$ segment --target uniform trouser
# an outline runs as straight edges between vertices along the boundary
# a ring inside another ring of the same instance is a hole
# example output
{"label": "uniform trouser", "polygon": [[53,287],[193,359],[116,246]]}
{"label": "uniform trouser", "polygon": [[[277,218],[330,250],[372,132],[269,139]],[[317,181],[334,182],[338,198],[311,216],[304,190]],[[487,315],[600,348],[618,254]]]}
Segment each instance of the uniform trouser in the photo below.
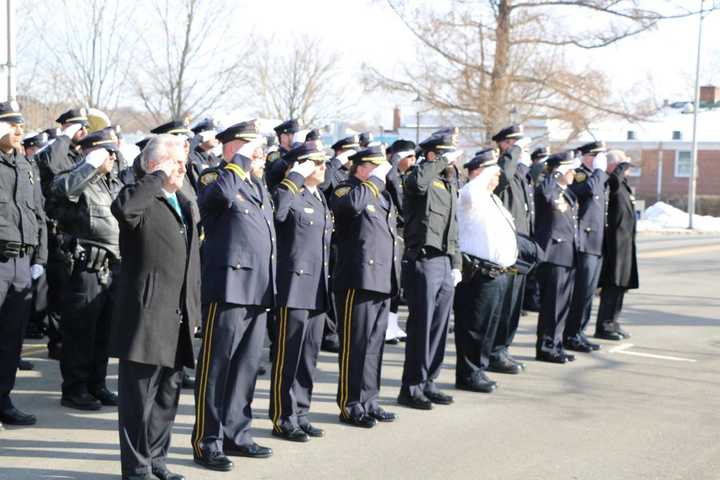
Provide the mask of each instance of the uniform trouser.
{"label": "uniform trouser", "polygon": [[44,288],[47,303],[46,310],[46,315],[48,328],[47,332],[48,336],[48,345],[59,345],[62,341],[61,326],[61,314],[63,307],[63,295],[65,288],[69,281],[67,269],[62,251],[57,247],[53,248],[51,243],[49,251],[48,262],[46,268],[46,274],[39,278],[46,284],[38,284],[39,292]]}
{"label": "uniform trouser", "polygon": [[309,410],[313,387],[313,377],[321,344],[325,312],[281,307],[276,312],[278,337],[271,378],[269,415],[276,431],[290,430],[311,422],[306,418]]}
{"label": "uniform trouser", "polygon": [[15,384],[17,368],[21,353],[25,331],[31,308],[31,289],[30,262],[28,256],[0,261],[0,412],[13,406],[9,395]]}
{"label": "uniform trouser", "polygon": [[590,320],[592,307],[593,296],[599,280],[602,264],[602,257],[595,255],[580,252],[578,253],[575,280],[575,286],[572,299],[570,311],[565,329],[564,337],[567,339],[577,337],[582,334]]}
{"label": "uniform trouser", "polygon": [[331,342],[333,343],[338,341],[337,314],[334,305],[335,305],[334,292],[330,292],[330,308],[325,312],[324,317],[323,330],[322,337],[324,341]]}
{"label": "uniform trouser", "polygon": [[600,302],[596,326],[596,332],[612,332],[617,330],[618,324],[618,319],[623,307],[624,296],[626,291],[625,287],[611,286],[604,286],[601,291]]}
{"label": "uniform trouser", "polygon": [[108,347],[111,322],[114,309],[114,290],[111,273],[103,274],[76,267],[65,289],[65,303],[62,315],[61,329],[63,340],[63,348],[60,366],[63,379],[62,388],[63,395],[73,395],[96,391],[105,387],[108,361]]}
{"label": "uniform trouser", "polygon": [[541,289],[541,308],[538,318],[536,352],[542,352],[554,354],[563,353],[563,334],[570,307],[574,283],[575,269],[573,268],[544,263],[539,266],[537,274]]}
{"label": "uniform trouser", "polygon": [[196,417],[192,437],[193,452],[199,456],[212,451],[221,451],[225,441],[238,446],[252,445],[253,441],[250,431],[252,416],[252,403],[265,335],[267,316],[265,307],[240,305],[221,302],[203,305],[203,341],[199,354],[195,389]]}
{"label": "uniform trouser", "polygon": [[497,328],[501,318],[503,302],[512,277],[507,274],[502,274],[494,278],[477,273],[471,280],[461,282],[456,286],[454,302],[455,340],[457,358],[456,365],[456,383],[465,384],[473,383],[478,380],[477,375],[488,368]]}
{"label": "uniform trouser", "polygon": [[437,391],[434,381],[439,374],[444,358],[450,312],[452,308],[454,290],[450,259],[447,255],[428,258],[420,258],[414,261],[403,262],[403,288],[408,306],[407,333],[404,365],[402,379],[402,391],[412,396],[420,396],[426,391]]}
{"label": "uniform trouser", "polygon": [[152,467],[159,468],[165,467],[166,458],[170,444],[172,428],[178,407],[182,378],[182,369],[163,367],[120,359],[119,364],[118,387],[118,424],[120,443],[122,476],[149,474]]}
{"label": "uniform trouser", "polygon": [[339,364],[339,379],[337,401],[342,415],[347,418],[358,418],[379,408],[378,400],[381,380],[381,372],[384,341],[390,303],[390,295],[371,291],[356,289],[336,292],[337,311],[342,313],[338,318],[340,341]]}
{"label": "uniform trouser", "polygon": [[499,324],[495,336],[492,354],[492,358],[499,360],[508,354],[508,350],[513,341],[518,328],[523,304],[526,279],[526,275],[517,274],[509,276],[509,284],[503,302],[502,311]]}
{"label": "uniform trouser", "polygon": [[523,310],[538,312],[540,308],[540,287],[538,283],[535,271],[532,271],[526,278],[526,282],[523,303]]}

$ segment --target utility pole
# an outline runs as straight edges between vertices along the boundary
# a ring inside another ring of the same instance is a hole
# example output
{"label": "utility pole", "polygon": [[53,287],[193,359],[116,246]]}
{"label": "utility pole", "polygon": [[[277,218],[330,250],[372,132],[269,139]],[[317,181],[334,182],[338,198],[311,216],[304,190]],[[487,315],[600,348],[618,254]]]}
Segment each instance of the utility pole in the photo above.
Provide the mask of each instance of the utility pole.
{"label": "utility pole", "polygon": [[16,99],[16,31],[15,0],[0,0],[0,35],[0,100],[4,101]]}
{"label": "utility pole", "polygon": [[704,0],[700,0],[699,24],[697,50],[695,89],[693,120],[692,146],[688,196],[688,214],[689,216],[688,229],[693,229],[693,217],[695,212],[696,190],[696,178],[698,149],[697,138],[697,125],[699,110],[700,78],[701,47],[702,41],[702,30],[704,15]]}

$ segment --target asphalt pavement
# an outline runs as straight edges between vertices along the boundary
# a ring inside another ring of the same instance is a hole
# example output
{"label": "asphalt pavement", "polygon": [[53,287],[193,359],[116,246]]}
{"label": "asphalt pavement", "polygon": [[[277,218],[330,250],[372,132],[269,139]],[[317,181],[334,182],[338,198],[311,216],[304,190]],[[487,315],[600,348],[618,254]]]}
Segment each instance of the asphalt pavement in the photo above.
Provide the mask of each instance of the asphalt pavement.
{"label": "asphalt pavement", "polygon": [[[621,322],[633,337],[622,342],[599,341],[603,350],[592,354],[579,354],[576,362],[561,366],[534,361],[535,313],[524,316],[511,353],[527,364],[527,371],[517,376],[490,374],[500,385],[496,392],[489,395],[454,390],[454,341],[451,334],[440,386],[456,398],[452,406],[437,406],[430,412],[406,409],[396,404],[404,354],[404,345],[386,347],[381,398],[384,407],[400,415],[394,424],[380,424],[368,431],[339,424],[336,405],[337,355],[321,352],[310,419],[326,431],[326,437],[298,445],[270,436],[271,424],[267,418],[269,374],[259,378],[254,405],[254,434],[258,443],[274,448],[274,457],[264,460],[236,459],[233,473],[214,473],[193,465],[190,437],[194,416],[192,391],[184,391],[173,434],[169,466],[190,479],[361,479],[595,479],[720,480],[720,236],[708,235],[669,235],[643,234],[639,239],[640,289],[628,294]],[[35,363],[36,371],[20,372],[13,398],[18,407],[39,416],[36,427],[8,427],[0,433],[0,480],[76,479],[81,480],[120,479],[116,408],[87,413],[60,407],[58,362],[48,359],[41,342],[27,342],[24,357]],[[114,388],[118,374],[115,360],[109,367],[109,385]]]}

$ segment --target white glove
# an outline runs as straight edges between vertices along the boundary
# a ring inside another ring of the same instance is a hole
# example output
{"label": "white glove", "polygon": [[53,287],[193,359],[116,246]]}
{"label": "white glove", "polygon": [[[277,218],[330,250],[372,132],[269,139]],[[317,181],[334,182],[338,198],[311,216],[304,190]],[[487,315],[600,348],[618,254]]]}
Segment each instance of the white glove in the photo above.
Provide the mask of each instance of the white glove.
{"label": "white glove", "polygon": [[344,151],[338,155],[337,156],[337,157],[343,165],[346,165],[349,160],[349,157],[355,154],[356,152],[355,150],[351,149]]}
{"label": "white glove", "polygon": [[34,264],[30,267],[30,271],[32,280],[36,280],[42,276],[44,274],[45,270],[43,266],[39,264]]}
{"label": "white glove", "polygon": [[519,163],[528,167],[532,166],[532,161],[530,153],[523,149],[519,159]]}
{"label": "white glove", "polygon": [[532,143],[532,139],[529,137],[523,137],[516,141],[515,145],[519,146],[524,152],[529,150],[530,144]]}
{"label": "white glove", "polygon": [[262,147],[264,142],[264,137],[260,137],[247,143],[240,148],[237,152],[238,154],[242,155],[247,158],[252,159],[257,149]]}
{"label": "white glove", "polygon": [[451,273],[453,280],[453,286],[456,286],[462,279],[462,275],[460,270],[458,269],[453,269],[452,268]]}
{"label": "white glove", "polygon": [[463,150],[456,150],[443,154],[443,157],[447,160],[448,164],[452,164],[458,159],[463,156],[464,152]]}
{"label": "white glove", "polygon": [[201,132],[199,135],[203,143],[211,140],[216,137],[216,132],[213,130],[208,130]]}
{"label": "white glove", "polygon": [[0,122],[0,138],[4,137],[7,134],[11,131],[11,126],[9,123],[5,122]]}
{"label": "white glove", "polygon": [[384,182],[386,181],[386,177],[389,171],[391,170],[392,166],[389,162],[383,162],[372,170],[369,176],[375,177],[379,179]]}
{"label": "white glove", "polygon": [[62,131],[62,135],[64,135],[71,139],[72,139],[77,132],[84,127],[83,126],[83,125],[79,123],[73,123],[65,127]]}
{"label": "white glove", "polygon": [[301,163],[297,162],[296,161],[291,170],[291,172],[298,173],[304,177],[302,178],[306,178],[314,172],[315,168],[315,164],[310,161],[305,161]]}
{"label": "white glove", "polygon": [[605,171],[607,170],[607,156],[605,153],[601,152],[594,156],[592,164],[593,170],[598,169]]}
{"label": "white glove", "polygon": [[109,156],[109,152],[103,148],[99,148],[92,151],[85,157],[85,161],[96,169],[97,169],[107,160]]}

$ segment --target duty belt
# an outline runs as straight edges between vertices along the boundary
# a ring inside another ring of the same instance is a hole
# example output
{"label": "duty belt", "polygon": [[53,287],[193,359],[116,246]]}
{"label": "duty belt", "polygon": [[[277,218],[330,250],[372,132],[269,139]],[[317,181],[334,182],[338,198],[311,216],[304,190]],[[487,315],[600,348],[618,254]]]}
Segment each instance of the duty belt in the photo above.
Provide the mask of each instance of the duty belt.
{"label": "duty belt", "polygon": [[32,254],[34,247],[30,245],[23,244],[19,242],[5,241],[0,241],[0,256],[7,258],[12,258],[28,256]]}
{"label": "duty belt", "polygon": [[433,258],[441,256],[449,256],[448,253],[434,247],[427,246],[417,249],[405,249],[405,255],[412,260],[415,260],[427,258]]}
{"label": "duty belt", "polygon": [[475,256],[466,253],[462,253],[463,268],[462,270],[463,280],[466,281],[470,280],[477,274],[492,278],[496,278],[503,274],[516,274],[518,270],[513,267],[503,267],[497,264]]}

